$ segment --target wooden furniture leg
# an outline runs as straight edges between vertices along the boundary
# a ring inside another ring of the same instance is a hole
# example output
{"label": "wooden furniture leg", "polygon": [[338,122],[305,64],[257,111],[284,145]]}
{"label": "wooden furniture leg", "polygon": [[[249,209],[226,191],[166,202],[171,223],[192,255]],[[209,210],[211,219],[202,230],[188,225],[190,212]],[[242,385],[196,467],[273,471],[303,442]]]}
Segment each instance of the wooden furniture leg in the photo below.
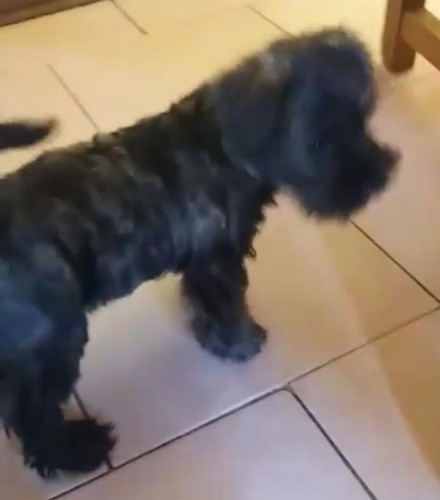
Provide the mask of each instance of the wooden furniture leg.
{"label": "wooden furniture leg", "polygon": [[402,72],[413,68],[416,54],[419,53],[440,69],[440,21],[425,8],[425,0],[388,0],[386,16],[382,41],[382,56],[386,68],[393,72]]}

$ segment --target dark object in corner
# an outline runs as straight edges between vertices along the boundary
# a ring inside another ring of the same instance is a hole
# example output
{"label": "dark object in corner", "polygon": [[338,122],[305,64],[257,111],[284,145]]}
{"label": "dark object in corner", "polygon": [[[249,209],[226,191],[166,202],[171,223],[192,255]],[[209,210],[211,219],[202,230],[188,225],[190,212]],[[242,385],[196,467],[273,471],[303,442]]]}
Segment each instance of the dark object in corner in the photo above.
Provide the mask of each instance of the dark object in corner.
{"label": "dark object in corner", "polygon": [[16,23],[26,20],[68,9],[96,2],[99,0],[1,0],[0,5],[0,26]]}

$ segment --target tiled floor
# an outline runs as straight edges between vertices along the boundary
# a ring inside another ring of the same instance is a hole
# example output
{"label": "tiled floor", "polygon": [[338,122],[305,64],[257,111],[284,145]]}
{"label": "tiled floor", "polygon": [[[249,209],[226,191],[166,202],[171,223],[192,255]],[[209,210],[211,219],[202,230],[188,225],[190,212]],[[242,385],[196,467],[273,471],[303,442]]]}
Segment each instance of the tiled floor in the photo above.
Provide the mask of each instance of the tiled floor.
{"label": "tiled floor", "polygon": [[[116,423],[120,442],[111,458],[111,468],[86,477],[63,477],[46,484],[22,467],[14,445],[0,432],[0,499],[38,500],[62,496],[65,500],[113,499],[190,500],[352,500],[368,498],[433,500],[440,498],[440,236],[437,217],[440,211],[440,73],[420,58],[411,74],[393,79],[379,68],[382,98],[374,123],[377,133],[403,149],[401,171],[390,191],[347,226],[317,225],[304,219],[286,199],[269,212],[268,220],[257,242],[258,260],[250,265],[250,307],[271,334],[263,355],[246,365],[225,364],[204,353],[190,337],[178,298],[176,278],[170,277],[142,287],[132,296],[96,313],[91,320],[91,338],[78,391],[83,407]],[[207,77],[287,31],[292,33],[342,22],[359,32],[370,46],[376,61],[385,0],[368,0],[355,9],[349,0],[312,0],[215,0],[121,0],[109,1],[0,29],[0,117],[56,115],[63,124],[50,145],[70,143],[90,136],[96,128],[109,129],[160,110]],[[0,173],[9,172],[37,152],[33,150],[0,156]],[[440,16],[440,0],[431,0],[430,7]]]}

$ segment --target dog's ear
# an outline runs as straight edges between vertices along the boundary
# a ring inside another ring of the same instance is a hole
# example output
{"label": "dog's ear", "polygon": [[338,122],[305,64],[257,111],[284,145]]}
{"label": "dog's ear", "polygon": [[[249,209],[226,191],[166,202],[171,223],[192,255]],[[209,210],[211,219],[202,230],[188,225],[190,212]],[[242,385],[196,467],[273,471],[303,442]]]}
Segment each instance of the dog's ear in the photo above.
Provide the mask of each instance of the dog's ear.
{"label": "dog's ear", "polygon": [[266,51],[245,61],[235,69],[223,75],[211,83],[209,87],[209,97],[212,106],[226,145],[238,153],[247,157],[256,153],[259,149],[263,149],[264,145],[275,131],[285,95],[283,88],[287,78],[288,68],[288,60],[276,49],[281,42],[277,42]]}
{"label": "dog's ear", "polygon": [[287,125],[286,139],[283,143],[282,153],[273,164],[272,171],[276,172],[278,184],[294,192],[306,212],[322,217],[346,217],[366,204],[372,195],[380,193],[386,186],[399,156],[387,146],[379,143],[372,135],[369,129],[369,120],[375,106],[374,74],[368,54],[357,40],[340,31],[328,31],[320,35],[303,40],[296,53],[295,62],[296,78],[286,101],[286,119]]}
{"label": "dog's ear", "polygon": [[[283,150],[286,169],[294,176],[314,177],[322,174],[321,170],[331,171],[330,164],[337,163],[336,157],[344,156],[342,152],[355,137],[365,135],[368,120],[374,108],[376,98],[373,72],[369,55],[357,39],[341,30],[328,30],[318,34],[298,39],[292,73],[285,102],[285,140]],[[296,166],[292,170],[292,162]]]}

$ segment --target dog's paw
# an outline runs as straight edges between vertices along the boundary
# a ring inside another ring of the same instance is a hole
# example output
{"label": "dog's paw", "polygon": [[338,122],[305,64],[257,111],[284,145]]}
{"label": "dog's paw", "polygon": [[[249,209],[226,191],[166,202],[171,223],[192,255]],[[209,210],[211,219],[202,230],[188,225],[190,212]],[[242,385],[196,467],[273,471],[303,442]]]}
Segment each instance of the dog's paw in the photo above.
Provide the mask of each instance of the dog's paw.
{"label": "dog's paw", "polygon": [[35,469],[42,478],[49,478],[54,476],[60,471],[75,473],[85,473],[95,470],[105,463],[109,453],[112,449],[116,441],[113,435],[113,427],[108,424],[100,424],[91,418],[82,420],[74,420],[66,422],[62,434],[55,436],[50,440],[32,456],[24,458],[28,466]]}
{"label": "dog's paw", "polygon": [[69,421],[69,451],[70,457],[67,457],[65,470],[69,470],[75,472],[86,472],[93,471],[104,463],[107,459],[109,453],[113,448],[116,442],[113,432],[113,426],[110,424],[101,424],[92,419]]}
{"label": "dog's paw", "polygon": [[261,326],[254,322],[250,322],[243,325],[235,331],[226,331],[216,326],[212,326],[196,330],[196,336],[201,346],[216,356],[225,359],[231,360],[237,362],[244,362],[252,358],[261,352],[262,348],[266,341],[267,335],[265,331]]}

